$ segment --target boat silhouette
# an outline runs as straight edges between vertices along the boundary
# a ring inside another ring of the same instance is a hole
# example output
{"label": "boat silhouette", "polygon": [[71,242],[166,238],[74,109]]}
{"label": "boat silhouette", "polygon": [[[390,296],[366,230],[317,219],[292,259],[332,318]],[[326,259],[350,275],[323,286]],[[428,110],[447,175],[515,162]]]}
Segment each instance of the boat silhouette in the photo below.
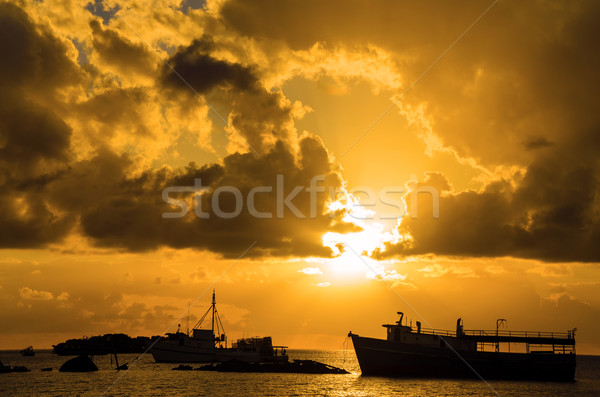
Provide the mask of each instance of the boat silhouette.
{"label": "boat silhouette", "polygon": [[34,346],[28,346],[28,347],[20,351],[21,355],[24,356],[33,356],[35,355],[35,351],[33,347]]}
{"label": "boat silhouette", "polygon": [[[383,324],[387,331],[387,339],[378,339],[359,336],[350,332],[348,336],[352,339],[357,358],[363,375],[404,377],[457,378],[469,378],[531,380],[574,381],[576,363],[575,340],[575,329],[562,333],[550,332],[502,331],[498,329],[502,319],[498,319],[496,331],[476,330],[464,330],[462,320],[458,318],[456,332],[422,328],[420,322],[416,322],[416,328],[406,323],[402,325],[403,313],[399,311],[400,319],[394,324]],[[509,351],[501,351],[500,346],[507,346]],[[520,347],[519,352],[513,351],[516,346]]]}
{"label": "boat silhouette", "polygon": [[[233,360],[248,362],[288,362],[286,351],[287,346],[273,346],[271,337],[259,337],[238,339],[232,346],[228,347],[226,334],[216,306],[215,290],[213,290],[211,305],[190,332],[182,332],[178,329],[176,333],[166,333],[164,337],[149,343],[149,350],[156,362],[169,363],[196,363],[223,362]],[[202,324],[210,318],[211,329],[201,329]]]}

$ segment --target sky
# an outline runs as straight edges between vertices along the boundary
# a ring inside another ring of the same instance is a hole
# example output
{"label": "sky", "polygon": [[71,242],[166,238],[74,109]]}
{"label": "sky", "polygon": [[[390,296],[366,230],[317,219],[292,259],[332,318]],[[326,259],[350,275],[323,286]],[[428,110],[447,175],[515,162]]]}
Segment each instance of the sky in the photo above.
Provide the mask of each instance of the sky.
{"label": "sky", "polygon": [[0,348],[49,347],[66,339],[116,332],[149,336],[188,327],[198,319],[210,303],[210,290],[215,289],[222,320],[231,341],[244,336],[272,336],[275,344],[299,348],[343,349],[348,332],[384,338],[381,324],[395,321],[397,310],[430,328],[451,329],[460,316],[466,329],[494,329],[498,318],[505,318],[510,330],[565,331],[577,328],[577,352],[600,355],[600,104],[596,97],[600,86],[600,3],[593,1],[355,1],[302,2],[218,0],[196,1],[21,1],[0,1],[0,105]]}

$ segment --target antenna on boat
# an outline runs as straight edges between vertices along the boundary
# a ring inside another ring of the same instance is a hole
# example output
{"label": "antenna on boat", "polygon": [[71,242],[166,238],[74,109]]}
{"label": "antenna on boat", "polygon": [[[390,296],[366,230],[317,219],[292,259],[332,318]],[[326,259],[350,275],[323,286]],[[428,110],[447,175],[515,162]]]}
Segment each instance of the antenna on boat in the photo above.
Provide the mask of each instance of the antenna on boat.
{"label": "antenna on boat", "polygon": [[397,324],[401,325],[403,318],[404,314],[403,312],[397,312],[397,313],[400,317],[398,321],[397,320]]}
{"label": "antenna on boat", "polygon": [[496,320],[496,336],[498,336],[498,330],[501,325],[507,322],[507,319],[500,318]]}
{"label": "antenna on boat", "polygon": [[499,327],[503,324],[507,322],[507,320],[502,318],[500,318],[496,320],[496,338],[497,340],[495,350],[497,352],[499,352],[499,348],[498,333]]}

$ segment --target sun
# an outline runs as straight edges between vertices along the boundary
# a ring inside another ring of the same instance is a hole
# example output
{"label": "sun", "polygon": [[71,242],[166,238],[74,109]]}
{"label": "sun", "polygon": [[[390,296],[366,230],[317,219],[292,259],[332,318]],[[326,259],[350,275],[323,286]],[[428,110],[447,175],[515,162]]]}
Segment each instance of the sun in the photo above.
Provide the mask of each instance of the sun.
{"label": "sun", "polygon": [[[353,233],[339,233],[329,232],[323,235],[323,245],[331,248],[334,253],[335,257],[330,259],[326,259],[323,264],[331,275],[336,279],[365,278],[371,278],[378,273],[381,263],[369,257],[376,248],[383,249],[386,242],[393,241],[395,237],[393,231],[386,231],[384,225],[375,221],[369,220],[361,220],[359,225],[363,230]],[[359,224],[355,219],[354,224]]]}

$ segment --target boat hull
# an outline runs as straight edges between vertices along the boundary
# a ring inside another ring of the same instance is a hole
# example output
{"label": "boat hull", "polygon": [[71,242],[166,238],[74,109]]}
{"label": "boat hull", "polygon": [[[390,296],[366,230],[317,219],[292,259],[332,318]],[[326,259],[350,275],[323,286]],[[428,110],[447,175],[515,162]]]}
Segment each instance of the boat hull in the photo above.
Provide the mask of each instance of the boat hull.
{"label": "boat hull", "polygon": [[150,350],[155,362],[164,363],[202,363],[235,361],[252,362],[260,362],[261,358],[258,352],[245,352],[234,349],[204,349],[193,346],[182,346],[166,343],[156,343]]}
{"label": "boat hull", "polygon": [[156,362],[161,363],[206,363],[216,361],[216,355],[214,350],[202,350],[192,346],[179,346],[163,343],[157,343],[149,350]]}
{"label": "boat hull", "polygon": [[526,380],[574,381],[576,361],[575,354],[563,354],[505,353],[453,350],[447,347],[440,347],[417,345],[371,338],[367,338],[352,334],[352,339],[359,364],[363,375],[402,377],[461,378],[505,379]]}

